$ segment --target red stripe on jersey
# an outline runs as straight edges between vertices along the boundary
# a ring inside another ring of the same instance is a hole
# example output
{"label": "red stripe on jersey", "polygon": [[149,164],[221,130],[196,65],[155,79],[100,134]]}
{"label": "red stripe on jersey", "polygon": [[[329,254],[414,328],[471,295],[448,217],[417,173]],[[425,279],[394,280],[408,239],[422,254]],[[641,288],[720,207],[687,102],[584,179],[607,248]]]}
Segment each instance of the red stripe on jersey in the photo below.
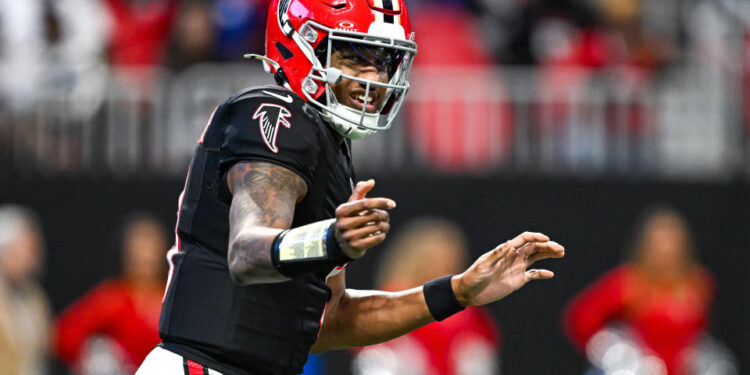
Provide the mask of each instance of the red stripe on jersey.
{"label": "red stripe on jersey", "polygon": [[205,135],[209,127],[216,112],[218,108],[218,107],[219,106],[215,107],[209,118],[208,122],[205,127],[199,139],[198,138],[198,143],[203,143]]}

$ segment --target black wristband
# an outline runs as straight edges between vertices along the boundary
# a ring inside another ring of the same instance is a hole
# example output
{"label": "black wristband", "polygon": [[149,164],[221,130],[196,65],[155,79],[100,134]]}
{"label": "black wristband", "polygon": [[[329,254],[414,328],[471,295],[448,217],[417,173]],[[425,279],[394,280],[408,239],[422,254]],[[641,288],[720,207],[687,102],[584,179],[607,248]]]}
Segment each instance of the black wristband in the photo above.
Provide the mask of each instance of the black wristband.
{"label": "black wristband", "polygon": [[452,275],[448,275],[430,281],[424,284],[423,291],[426,303],[431,314],[437,321],[441,321],[466,308],[458,302],[452,289],[451,281]]}

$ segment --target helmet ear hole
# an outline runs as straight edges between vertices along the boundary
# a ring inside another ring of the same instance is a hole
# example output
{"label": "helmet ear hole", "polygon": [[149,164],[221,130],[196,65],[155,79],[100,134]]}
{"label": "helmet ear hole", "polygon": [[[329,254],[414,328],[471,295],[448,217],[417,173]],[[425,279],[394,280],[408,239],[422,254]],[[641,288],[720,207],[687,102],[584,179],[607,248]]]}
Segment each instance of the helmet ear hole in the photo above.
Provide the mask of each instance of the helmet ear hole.
{"label": "helmet ear hole", "polygon": [[289,81],[285,74],[282,68],[278,68],[274,74],[274,79],[277,85],[282,86]]}

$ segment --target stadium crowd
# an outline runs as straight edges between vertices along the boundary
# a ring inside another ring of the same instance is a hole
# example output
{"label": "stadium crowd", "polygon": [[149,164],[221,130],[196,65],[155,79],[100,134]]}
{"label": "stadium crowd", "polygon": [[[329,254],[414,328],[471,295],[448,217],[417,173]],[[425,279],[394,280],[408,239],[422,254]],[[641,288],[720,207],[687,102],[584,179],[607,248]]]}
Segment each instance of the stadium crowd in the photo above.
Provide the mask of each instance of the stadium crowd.
{"label": "stadium crowd", "polygon": [[[624,142],[624,158],[638,170],[652,154],[640,150],[656,136],[667,137],[653,128],[664,116],[650,108],[654,92],[675,69],[698,64],[728,75],[730,81],[744,82],[743,38],[727,37],[745,33],[744,19],[727,15],[742,14],[742,5],[711,1],[653,2],[638,0],[559,1],[413,0],[409,3],[420,46],[413,86],[418,102],[407,103],[407,131],[415,140],[418,159],[436,169],[452,171],[491,169],[508,161],[523,137],[550,150],[541,153],[570,166],[592,166],[604,159],[607,168],[618,167],[610,155],[600,156]],[[162,94],[165,79],[199,65],[239,62],[246,52],[262,52],[267,0],[34,0],[0,2],[0,107],[2,150],[0,160],[11,160],[22,154],[33,154],[38,163],[65,171],[80,169],[92,136],[77,136],[74,130],[41,124],[46,120],[76,124],[106,117],[120,118],[120,112],[105,105],[109,88],[123,86],[113,100],[135,97],[129,107],[119,111],[137,111],[139,121],[161,110],[152,98]],[[442,73],[464,70],[466,100],[448,108],[430,94],[451,88],[451,78]],[[538,77],[533,94],[525,94],[529,81],[513,84],[516,67],[531,67]],[[720,87],[706,91],[715,95],[697,100],[720,100],[716,107],[736,106],[729,91]],[[711,152],[720,154],[722,131],[702,129],[696,137],[715,140]],[[420,68],[442,69],[434,75],[420,75]],[[450,125],[455,121],[474,123],[466,130]],[[569,98],[582,96],[585,104],[577,107]],[[595,116],[602,116],[608,124],[601,131]],[[67,150],[49,156],[42,148]],[[56,109],[61,96],[70,96],[61,109]],[[601,105],[597,104],[601,91],[607,93]],[[533,95],[530,109],[525,107],[528,95]],[[97,140],[101,130],[89,130]],[[524,116],[531,117],[531,123],[522,123]]]}

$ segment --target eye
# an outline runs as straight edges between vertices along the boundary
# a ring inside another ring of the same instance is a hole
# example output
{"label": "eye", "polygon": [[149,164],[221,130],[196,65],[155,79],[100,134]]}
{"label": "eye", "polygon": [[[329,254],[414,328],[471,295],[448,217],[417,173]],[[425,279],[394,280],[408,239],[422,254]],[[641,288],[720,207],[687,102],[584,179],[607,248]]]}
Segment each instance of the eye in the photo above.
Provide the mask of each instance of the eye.
{"label": "eye", "polygon": [[341,60],[353,65],[364,65],[368,63],[364,58],[356,54],[351,54],[349,55],[343,55],[341,56]]}

